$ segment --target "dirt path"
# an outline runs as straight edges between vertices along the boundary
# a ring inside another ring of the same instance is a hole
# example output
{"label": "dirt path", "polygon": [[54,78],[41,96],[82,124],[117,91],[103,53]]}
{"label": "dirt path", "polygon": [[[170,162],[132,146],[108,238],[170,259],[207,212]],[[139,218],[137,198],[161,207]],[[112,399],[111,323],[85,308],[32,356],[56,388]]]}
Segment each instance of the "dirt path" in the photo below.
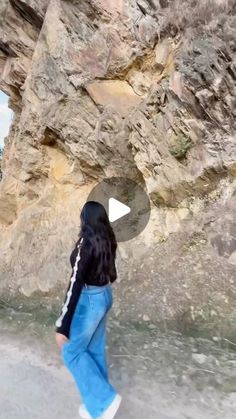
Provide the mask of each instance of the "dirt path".
{"label": "dirt path", "polygon": [[[109,355],[111,379],[123,397],[123,404],[116,419],[223,419],[236,419],[236,353],[221,349],[215,343],[202,339],[186,338],[176,333],[162,334],[154,327],[139,327],[132,325],[122,325],[116,322],[110,321],[109,346]],[[0,351],[0,419],[78,419],[79,396],[73,379],[61,360],[54,338],[53,326],[43,327],[31,321],[25,318],[13,323],[0,319],[1,334]]]}
{"label": "dirt path", "polygon": [[[111,316],[108,323],[108,333],[110,376],[112,382],[124,398],[122,405],[116,419],[236,419],[236,353],[232,349],[236,348],[235,342],[228,346],[228,343],[184,336],[179,333],[160,331],[158,325],[143,322],[131,323],[121,323]],[[0,349],[0,419],[78,419],[79,396],[73,379],[63,363],[56,345],[54,331],[55,313],[45,305],[30,306],[16,303],[15,307],[9,304],[0,306],[0,328],[1,332]]]}

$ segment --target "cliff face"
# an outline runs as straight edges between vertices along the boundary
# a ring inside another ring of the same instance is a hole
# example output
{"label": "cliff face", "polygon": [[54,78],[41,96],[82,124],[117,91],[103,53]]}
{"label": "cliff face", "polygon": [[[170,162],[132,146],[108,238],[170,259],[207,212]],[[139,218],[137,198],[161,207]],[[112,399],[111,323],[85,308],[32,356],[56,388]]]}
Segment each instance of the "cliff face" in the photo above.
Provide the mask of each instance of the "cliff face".
{"label": "cliff face", "polygon": [[43,296],[54,297],[59,290],[62,297],[70,272],[68,256],[79,229],[79,213],[91,188],[106,176],[126,176],[145,186],[152,204],[151,219],[145,231],[130,243],[120,244],[118,259],[121,285],[117,290],[116,314],[131,319],[138,315],[145,320],[175,320],[179,324],[201,326],[208,330],[218,325],[215,335],[227,324],[232,332],[236,305],[236,222],[235,218],[236,190],[235,86],[236,74],[236,10],[234,1],[215,0],[209,1],[120,0],[68,1],[0,0],[0,88],[10,96],[10,105],[15,114],[9,135],[6,140],[2,165],[3,177],[0,186],[0,269],[2,295],[15,296],[20,294],[31,296],[39,290]]}

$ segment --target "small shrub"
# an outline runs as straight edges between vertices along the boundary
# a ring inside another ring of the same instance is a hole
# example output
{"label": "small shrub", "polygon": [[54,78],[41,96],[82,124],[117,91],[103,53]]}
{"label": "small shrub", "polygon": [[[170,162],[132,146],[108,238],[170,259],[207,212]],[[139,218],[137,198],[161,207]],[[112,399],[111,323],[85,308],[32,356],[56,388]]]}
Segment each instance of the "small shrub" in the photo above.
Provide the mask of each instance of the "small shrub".
{"label": "small shrub", "polygon": [[177,159],[183,159],[186,155],[187,151],[192,147],[192,143],[190,139],[182,134],[180,134],[175,138],[175,142],[170,146],[170,153]]}

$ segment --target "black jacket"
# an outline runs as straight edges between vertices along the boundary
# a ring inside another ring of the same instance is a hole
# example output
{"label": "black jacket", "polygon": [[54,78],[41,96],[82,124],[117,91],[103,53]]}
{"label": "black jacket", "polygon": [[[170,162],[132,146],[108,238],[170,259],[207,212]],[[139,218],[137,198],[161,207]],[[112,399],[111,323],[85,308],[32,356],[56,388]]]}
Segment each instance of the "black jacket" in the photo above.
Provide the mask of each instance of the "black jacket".
{"label": "black jacket", "polygon": [[64,335],[69,339],[70,326],[76,306],[84,284],[91,285],[102,286],[109,282],[114,282],[117,277],[115,262],[115,250],[113,256],[107,271],[108,272],[100,272],[100,257],[95,257],[95,253],[91,243],[88,239],[82,238],[77,243],[70,256],[70,261],[72,268],[72,272],[60,314],[55,324],[55,331]]}

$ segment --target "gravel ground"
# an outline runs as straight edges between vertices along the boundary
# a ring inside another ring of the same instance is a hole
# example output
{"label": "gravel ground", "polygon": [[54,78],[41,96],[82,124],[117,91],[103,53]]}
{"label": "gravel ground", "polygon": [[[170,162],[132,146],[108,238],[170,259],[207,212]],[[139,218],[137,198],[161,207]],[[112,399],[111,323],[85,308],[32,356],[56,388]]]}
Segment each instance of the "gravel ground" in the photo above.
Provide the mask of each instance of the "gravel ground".
{"label": "gravel ground", "polygon": [[[109,323],[108,350],[111,380],[124,398],[117,419],[214,419],[222,418],[229,419],[236,418],[236,353],[231,349],[224,347],[218,342],[214,342],[199,338],[187,337],[175,332],[160,332],[155,324],[122,324],[111,318]],[[35,314],[23,309],[16,311],[9,307],[1,311],[0,321],[1,337],[0,348],[1,352],[0,363],[0,419],[73,419],[78,418],[79,395],[72,377],[64,365],[55,341],[53,326],[53,321],[49,322],[35,321]]]}

